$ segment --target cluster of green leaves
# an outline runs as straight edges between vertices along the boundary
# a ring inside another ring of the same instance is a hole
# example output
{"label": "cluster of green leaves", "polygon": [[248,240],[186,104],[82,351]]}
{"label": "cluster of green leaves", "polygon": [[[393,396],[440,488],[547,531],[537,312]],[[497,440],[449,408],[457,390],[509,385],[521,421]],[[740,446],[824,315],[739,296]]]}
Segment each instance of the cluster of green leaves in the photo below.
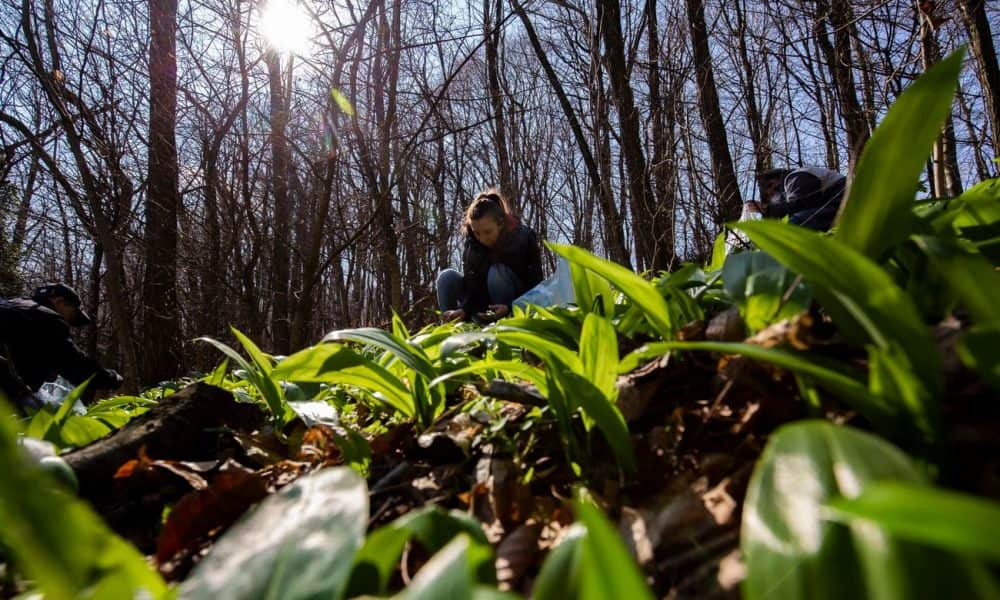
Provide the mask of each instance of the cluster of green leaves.
{"label": "cluster of green leaves", "polygon": [[26,455],[18,445],[18,422],[9,415],[13,412],[4,399],[0,398],[0,471],[3,475],[3,483],[0,487],[0,540],[24,575],[32,579],[46,596],[53,599],[150,597],[165,598],[168,594],[167,586],[134,547],[111,532],[87,504],[67,493],[59,482]]}
{"label": "cluster of green leaves", "polygon": [[[516,594],[498,591],[493,550],[478,522],[461,512],[447,511],[432,506],[409,513],[365,536],[369,513],[369,494],[364,481],[348,468],[335,467],[313,472],[264,500],[222,536],[179,589],[180,597],[198,599],[265,597],[298,598],[345,598],[383,596],[398,591],[400,597],[415,599],[460,598],[519,598]],[[648,588],[613,527],[595,506],[580,502],[576,506],[580,521],[569,529],[563,539],[542,565],[534,595],[540,599],[568,598],[592,599],[627,593],[628,598],[651,598]],[[430,557],[402,590],[392,590],[393,579],[407,544],[417,544]]]}
{"label": "cluster of green leaves", "polygon": [[91,380],[87,379],[68,394],[57,409],[46,404],[31,416],[26,432],[28,436],[50,442],[60,449],[83,447],[121,427],[131,419],[145,412],[155,401],[143,396],[119,396],[99,401],[87,407],[83,415],[73,413],[73,407],[84,394]]}

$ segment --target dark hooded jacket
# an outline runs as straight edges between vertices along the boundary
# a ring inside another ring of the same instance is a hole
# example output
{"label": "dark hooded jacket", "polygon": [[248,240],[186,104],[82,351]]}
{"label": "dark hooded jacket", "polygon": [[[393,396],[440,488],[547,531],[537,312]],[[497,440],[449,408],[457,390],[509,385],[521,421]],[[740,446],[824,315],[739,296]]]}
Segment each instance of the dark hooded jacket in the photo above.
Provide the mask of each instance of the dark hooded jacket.
{"label": "dark hooded jacket", "polygon": [[94,389],[116,389],[121,383],[120,376],[113,371],[103,369],[97,361],[83,353],[73,341],[67,323],[60,314],[29,299],[0,299],[0,387],[10,400],[15,400],[39,389],[44,382],[54,380],[58,374],[77,386],[89,377],[95,375],[90,387]]}
{"label": "dark hooded jacket", "polygon": [[528,227],[510,216],[505,224],[505,228],[494,248],[489,248],[480,243],[472,233],[466,233],[463,257],[463,285],[465,292],[465,299],[462,308],[466,315],[472,315],[486,310],[490,304],[487,280],[490,265],[503,264],[509,267],[517,276],[523,287],[516,292],[518,296],[541,282],[543,278],[539,243],[534,232]]}

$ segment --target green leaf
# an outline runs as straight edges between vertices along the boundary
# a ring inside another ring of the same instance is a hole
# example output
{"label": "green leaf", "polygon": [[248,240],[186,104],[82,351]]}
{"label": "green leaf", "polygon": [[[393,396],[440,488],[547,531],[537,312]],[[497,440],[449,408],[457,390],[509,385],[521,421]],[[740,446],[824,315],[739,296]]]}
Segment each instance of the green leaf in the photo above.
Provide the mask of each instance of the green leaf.
{"label": "green leaf", "polygon": [[470,365],[450,372],[441,376],[430,382],[431,386],[437,385],[451,379],[471,374],[487,373],[494,372],[518,379],[525,380],[535,385],[543,396],[547,396],[547,386],[545,372],[539,368],[521,361],[500,361],[491,359],[478,361]]}
{"label": "green leaf", "polygon": [[437,374],[433,366],[420,348],[410,344],[404,339],[399,338],[379,328],[358,328],[333,331],[329,333],[323,338],[322,342],[340,341],[352,341],[381,348],[397,358],[408,367],[430,379],[434,378]]}
{"label": "green leaf", "polygon": [[488,547],[489,543],[478,521],[459,511],[446,511],[434,505],[430,505],[424,508],[412,511],[373,532],[355,556],[354,567],[346,597],[370,594],[387,594],[390,580],[397,567],[406,543],[415,537],[429,554],[437,552],[459,535],[465,533],[473,543]]}
{"label": "green leaf", "polygon": [[855,498],[874,481],[889,480],[925,485],[927,479],[904,453],[876,436],[824,421],[803,421],[781,427],[772,435],[751,477],[743,510],[741,548],[748,573],[743,590],[746,600],[769,598],[824,600],[845,598],[904,599],[996,597],[997,591],[980,563],[898,539],[889,531],[870,523],[852,523],[846,526],[828,521],[824,506],[839,497]]}
{"label": "green leaf", "polygon": [[631,475],[636,471],[635,457],[627,426],[613,399],[606,396],[586,377],[567,370],[556,370],[556,376],[566,397],[582,408],[587,415],[592,418],[607,441],[622,469]]}
{"label": "green leaf", "polygon": [[570,271],[577,304],[584,313],[597,312],[602,315],[610,317],[614,311],[614,293],[607,279],[597,275],[580,264],[570,262]]}
{"label": "green leaf", "polygon": [[672,338],[678,326],[669,305],[653,284],[647,281],[632,271],[620,265],[597,257],[585,250],[569,245],[563,245],[545,242],[549,248],[572,263],[577,264],[605,278],[614,285],[640,309],[650,324],[659,335],[665,339]]}
{"label": "green leaf", "polygon": [[16,443],[17,430],[8,405],[0,399],[0,471],[3,475],[3,483],[0,487],[0,540],[21,571],[36,582],[47,598],[56,599],[142,597],[164,598],[167,594],[167,587],[157,573],[147,565],[144,558],[134,547],[111,532],[87,504],[64,493],[38,469],[31,467]]}
{"label": "green leaf", "polygon": [[869,388],[873,395],[891,401],[895,407],[897,426],[892,430],[881,432],[892,439],[901,435],[906,439],[923,446],[925,450],[933,450],[932,446],[939,442],[941,437],[941,417],[939,413],[939,407],[915,373],[906,356],[895,343],[885,349],[869,347]]}
{"label": "green leaf", "polygon": [[228,369],[229,359],[227,358],[222,361],[212,373],[205,377],[205,382],[211,385],[220,386],[224,383]]}
{"label": "green leaf", "polygon": [[580,339],[580,359],[582,363],[583,373],[605,397],[613,401],[617,394],[616,385],[619,354],[617,338],[617,334],[610,320],[590,312],[585,319]]}
{"label": "green leaf", "polygon": [[717,235],[713,244],[713,249],[710,262],[706,267],[706,271],[714,271],[722,268],[727,258],[726,237],[729,229],[725,229]]}
{"label": "green leaf", "polygon": [[897,481],[884,481],[867,484],[861,495],[851,499],[835,498],[828,503],[835,519],[845,522],[861,519],[872,522],[900,538],[954,552],[1000,562],[1000,504],[976,496]]}
{"label": "green leaf", "polygon": [[476,575],[484,564],[493,569],[493,554],[490,545],[473,544],[468,536],[463,533],[456,538],[431,558],[418,572],[400,598],[408,600],[438,600],[446,598],[474,598],[476,594]]}
{"label": "green leaf", "polygon": [[962,303],[972,315],[976,323],[989,327],[1000,327],[1000,305],[996,302],[1000,297],[1000,275],[990,263],[980,255],[966,253],[961,248],[942,239],[925,236],[914,236],[913,241],[928,257],[936,269],[958,293]]}
{"label": "green leaf", "polygon": [[543,562],[533,587],[533,600],[562,600],[580,598],[581,568],[581,547],[587,534],[587,529],[579,522],[573,525],[567,530],[559,544],[553,548]]}
{"label": "green leaf", "polygon": [[59,429],[60,448],[80,448],[104,437],[112,431],[111,427],[94,418],[77,415],[70,415]]}
{"label": "green leaf", "polygon": [[211,344],[232,360],[244,370],[249,381],[257,390],[267,405],[273,417],[284,422],[294,414],[287,405],[280,388],[272,377],[272,368],[270,360],[264,354],[252,341],[236,329],[231,327],[233,333],[241,343],[252,361],[247,361],[234,349],[223,343],[208,337],[200,337],[195,340]]}
{"label": "green leaf", "polygon": [[814,292],[844,334],[862,343],[869,340],[880,348],[887,349],[892,342],[901,343],[916,372],[927,387],[932,397],[936,398],[942,387],[940,358],[932,335],[923,322],[911,298],[874,262],[836,240],[797,226],[767,220],[740,223],[735,226],[746,232],[756,244],[790,269],[803,275],[814,287]]}
{"label": "green leaf", "polygon": [[722,276],[725,290],[740,308],[744,321],[752,331],[757,331],[771,324],[798,313],[809,305],[812,293],[804,286],[799,283],[786,301],[785,296],[797,277],[766,252],[759,251],[743,252],[728,256],[722,268]]}
{"label": "green leaf", "polygon": [[602,600],[612,598],[626,598],[630,600],[652,599],[653,596],[634,560],[627,550],[618,532],[611,526],[597,507],[586,503],[576,503],[576,508],[580,521],[587,527],[587,534],[580,547],[581,600]]}
{"label": "green leaf", "polygon": [[260,349],[256,344],[241,332],[234,327],[230,327],[230,330],[241,344],[259,370],[264,374],[269,376],[272,369],[272,365],[271,361]]}
{"label": "green leaf", "polygon": [[297,382],[340,384],[355,386],[368,394],[409,418],[415,417],[415,409],[411,393],[399,379],[382,367],[342,344],[327,343],[309,347],[282,360],[274,369],[273,375],[276,379]]}
{"label": "green leaf", "polygon": [[368,494],[364,481],[348,466],[323,469],[306,475],[264,500],[223,535],[180,587],[180,596],[187,599],[219,600],[245,598],[270,598],[297,599],[325,597],[335,598],[346,589],[355,553],[361,546],[369,517]]}
{"label": "green leaf", "polygon": [[924,169],[934,143],[941,133],[943,123],[950,113],[954,95],[965,52],[963,47],[932,67],[905,90],[892,106],[865,146],[858,163],[846,203],[837,224],[836,238],[871,259],[876,259],[910,235],[911,210],[920,174]]}
{"label": "green leaf", "polygon": [[495,335],[497,339],[507,344],[530,351],[547,363],[558,361],[577,373],[582,372],[583,367],[577,353],[560,344],[526,332],[498,330]]}

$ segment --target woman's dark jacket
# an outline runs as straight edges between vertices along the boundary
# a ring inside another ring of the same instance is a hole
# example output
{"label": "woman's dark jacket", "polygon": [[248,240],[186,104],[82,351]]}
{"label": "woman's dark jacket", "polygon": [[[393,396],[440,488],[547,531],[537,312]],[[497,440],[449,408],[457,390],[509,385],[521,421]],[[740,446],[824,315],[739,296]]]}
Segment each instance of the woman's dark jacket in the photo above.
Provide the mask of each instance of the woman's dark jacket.
{"label": "woman's dark jacket", "polygon": [[461,307],[467,316],[486,310],[490,304],[490,300],[487,283],[488,270],[492,264],[505,264],[516,274],[522,285],[522,289],[517,291],[518,296],[543,281],[540,248],[535,234],[529,227],[510,219],[494,248],[488,248],[479,242],[471,232],[466,233],[463,261],[463,281],[465,293],[465,301]]}

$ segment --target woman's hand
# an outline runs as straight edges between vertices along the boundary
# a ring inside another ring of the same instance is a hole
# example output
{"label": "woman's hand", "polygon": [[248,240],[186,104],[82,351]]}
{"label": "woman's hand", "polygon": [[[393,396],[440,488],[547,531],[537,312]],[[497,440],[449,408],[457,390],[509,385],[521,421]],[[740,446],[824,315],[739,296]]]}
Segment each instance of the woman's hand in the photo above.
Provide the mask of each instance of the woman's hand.
{"label": "woman's hand", "polygon": [[443,321],[448,322],[463,319],[465,318],[465,313],[463,309],[457,309],[453,310],[449,310],[442,313],[442,317]]}
{"label": "woman's hand", "polygon": [[509,309],[507,305],[501,304],[489,305],[489,310],[493,312],[497,318],[501,318],[505,316],[509,313]]}

